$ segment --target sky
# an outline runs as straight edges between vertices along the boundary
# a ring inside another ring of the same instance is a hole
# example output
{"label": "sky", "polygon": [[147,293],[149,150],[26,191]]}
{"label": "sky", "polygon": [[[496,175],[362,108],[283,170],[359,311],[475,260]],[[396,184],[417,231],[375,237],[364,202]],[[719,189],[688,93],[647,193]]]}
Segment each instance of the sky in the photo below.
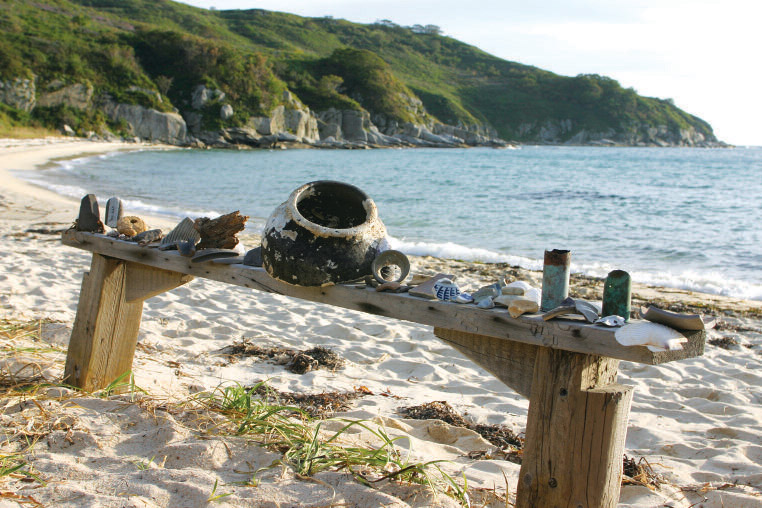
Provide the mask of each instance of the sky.
{"label": "sky", "polygon": [[288,12],[305,16],[331,16],[361,23],[371,23],[380,19],[388,19],[400,25],[437,24],[444,34],[478,47],[496,56],[569,76],[594,73],[608,76],[646,96],[673,99],[677,106],[711,124],[718,139],[736,145],[762,145],[762,59],[758,56],[762,46],[762,2],[750,0],[546,0],[539,2],[508,0],[465,1],[461,0],[291,0],[287,2],[270,0],[181,0],[185,3],[205,8],[228,9],[258,8]]}

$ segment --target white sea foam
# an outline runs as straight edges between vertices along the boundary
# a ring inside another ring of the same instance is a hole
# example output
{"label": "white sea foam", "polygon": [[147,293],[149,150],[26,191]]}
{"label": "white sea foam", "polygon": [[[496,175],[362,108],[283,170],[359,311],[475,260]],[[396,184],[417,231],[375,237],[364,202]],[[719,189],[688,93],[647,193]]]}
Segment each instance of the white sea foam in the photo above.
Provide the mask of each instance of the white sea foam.
{"label": "white sea foam", "polygon": [[410,255],[427,256],[432,256],[440,258],[497,263],[507,263],[534,270],[542,269],[542,262],[525,257],[496,252],[487,249],[468,247],[451,242],[441,243],[419,242],[389,237],[390,247]]}

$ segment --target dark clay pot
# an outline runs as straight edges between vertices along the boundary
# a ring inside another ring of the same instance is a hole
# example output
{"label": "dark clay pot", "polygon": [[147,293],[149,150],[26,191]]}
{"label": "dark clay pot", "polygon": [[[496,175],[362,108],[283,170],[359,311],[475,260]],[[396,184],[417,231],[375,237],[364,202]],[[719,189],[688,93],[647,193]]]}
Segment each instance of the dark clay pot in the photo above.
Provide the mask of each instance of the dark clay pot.
{"label": "dark clay pot", "polygon": [[386,230],[378,215],[375,203],[360,189],[348,184],[332,181],[316,181],[304,185],[292,192],[287,201],[277,207],[268,220],[263,234],[262,247],[263,266],[273,277],[292,284],[311,286],[350,281],[372,273],[371,265],[374,259],[386,245]]}

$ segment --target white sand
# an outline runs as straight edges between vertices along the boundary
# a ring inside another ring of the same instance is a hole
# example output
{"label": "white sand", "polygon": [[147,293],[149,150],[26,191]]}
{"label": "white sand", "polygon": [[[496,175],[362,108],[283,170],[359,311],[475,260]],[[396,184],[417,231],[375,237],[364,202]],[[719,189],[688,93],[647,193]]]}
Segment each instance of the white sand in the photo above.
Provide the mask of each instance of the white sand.
{"label": "white sand", "polygon": [[[491,445],[474,432],[435,421],[403,419],[396,411],[401,407],[443,400],[478,423],[503,424],[523,433],[528,402],[434,337],[430,328],[198,279],[190,284],[146,301],[134,367],[135,383],[154,396],[182,399],[193,393],[232,383],[247,385],[265,379],[277,390],[300,392],[349,391],[363,385],[374,394],[359,398],[343,416],[368,419],[405,439],[398,443],[417,460],[450,460],[442,467],[453,475],[465,474],[471,487],[493,488],[513,499],[520,466],[503,460],[471,460],[468,452],[491,449]],[[0,493],[12,493],[56,506],[204,506],[218,481],[217,494],[230,494],[212,504],[223,506],[326,506],[333,502],[354,506],[454,506],[449,498],[432,499],[425,489],[387,485],[381,490],[366,488],[344,473],[320,473],[313,482],[280,467],[258,475],[258,487],[242,485],[257,468],[269,465],[281,456],[236,438],[202,436],[192,430],[191,416],[131,403],[70,394],[60,400],[44,396],[41,402],[16,398],[0,399],[0,426],[6,439],[24,429],[40,439],[25,458],[47,485],[0,477]],[[757,320],[729,320],[744,327],[743,332],[712,331],[709,338],[732,335],[741,344],[728,350],[708,345],[705,356],[655,367],[621,362],[619,382],[636,386],[627,435],[626,455],[645,458],[668,483],[653,491],[641,486],[624,486],[619,502],[622,507],[762,507],[762,323]],[[54,158],[137,147],[67,140],[45,142],[0,142],[0,318],[21,320],[47,318],[58,321],[44,326],[43,338],[65,350],[73,321],[83,272],[88,269],[90,254],[61,246],[57,235],[23,233],[27,228],[65,228],[75,219],[80,204],[15,179],[9,170],[30,170]],[[283,366],[250,358],[231,363],[218,351],[245,337],[260,345],[304,349],[324,344],[349,361],[338,371],[315,370],[302,375],[290,373]],[[0,366],[7,374],[32,363],[24,372],[41,371],[52,379],[61,377],[65,352],[22,355],[3,348]],[[438,261],[416,259],[414,269],[437,268]],[[0,443],[0,456],[18,448],[18,441]],[[0,495],[0,507],[18,505],[7,496]],[[150,226],[170,226],[149,219]]]}

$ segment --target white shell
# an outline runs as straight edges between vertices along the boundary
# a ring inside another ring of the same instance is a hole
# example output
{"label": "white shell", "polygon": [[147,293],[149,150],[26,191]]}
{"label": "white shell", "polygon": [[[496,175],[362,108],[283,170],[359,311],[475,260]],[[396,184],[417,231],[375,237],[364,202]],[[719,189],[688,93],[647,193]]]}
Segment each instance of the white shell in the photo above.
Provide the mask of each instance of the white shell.
{"label": "white shell", "polygon": [[645,321],[641,321],[626,325],[615,332],[615,338],[622,346],[634,346],[639,345],[646,346],[652,351],[681,350],[683,343],[687,342],[687,338],[675,330],[660,324]]}
{"label": "white shell", "polygon": [[440,300],[447,301],[451,300],[460,294],[460,291],[458,287],[452,280],[446,278],[438,281],[434,284],[434,293],[436,297]]}
{"label": "white shell", "polygon": [[610,327],[617,327],[624,326],[626,322],[624,318],[620,316],[616,315],[609,315],[601,318],[595,321],[595,324],[599,324],[604,325]]}

